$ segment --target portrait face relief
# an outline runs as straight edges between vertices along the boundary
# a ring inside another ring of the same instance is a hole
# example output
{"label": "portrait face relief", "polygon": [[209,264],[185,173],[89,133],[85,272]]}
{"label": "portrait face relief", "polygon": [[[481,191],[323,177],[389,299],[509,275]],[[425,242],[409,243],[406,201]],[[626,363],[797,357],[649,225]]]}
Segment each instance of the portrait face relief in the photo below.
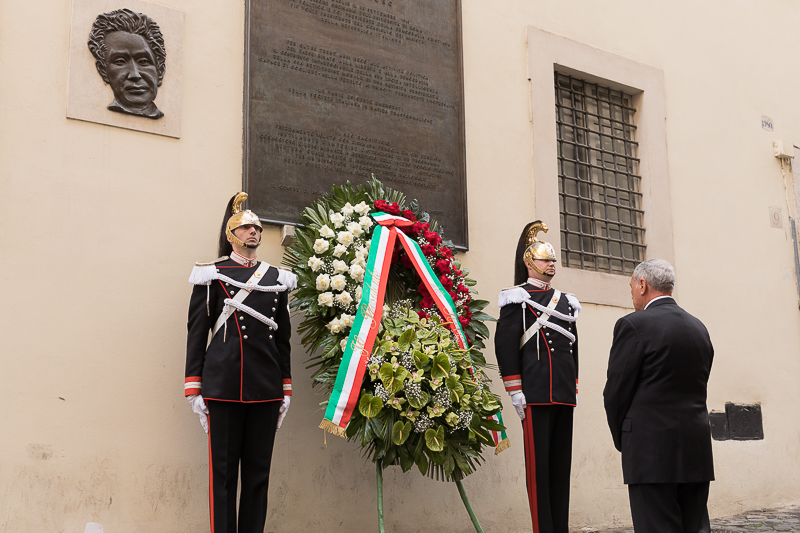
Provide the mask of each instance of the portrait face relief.
{"label": "portrait face relief", "polygon": [[149,16],[126,9],[121,9],[99,15],[93,25],[88,44],[89,48],[96,60],[96,68],[103,81],[111,87],[115,100],[108,106],[109,110],[158,120],[165,115],[154,103],[166,69],[166,54],[163,37],[157,24]]}
{"label": "portrait face relief", "polygon": [[123,112],[132,112],[128,110],[144,110],[153,103],[157,95],[159,80],[155,57],[142,36],[125,32],[114,32],[106,36],[106,73],[119,109],[111,109]]}

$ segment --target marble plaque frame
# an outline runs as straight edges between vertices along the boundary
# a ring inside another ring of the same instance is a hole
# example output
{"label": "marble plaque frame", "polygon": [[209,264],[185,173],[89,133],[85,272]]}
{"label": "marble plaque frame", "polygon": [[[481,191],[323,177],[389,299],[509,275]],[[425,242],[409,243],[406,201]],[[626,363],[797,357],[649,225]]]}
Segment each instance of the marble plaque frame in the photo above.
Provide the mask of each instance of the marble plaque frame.
{"label": "marble plaque frame", "polygon": [[[177,138],[181,137],[182,61],[182,48],[184,17],[182,12],[137,0],[73,0],[70,42],[68,89],[66,117],[75,119]],[[114,99],[111,88],[102,79],[95,68],[95,60],[87,45],[92,25],[98,15],[121,8],[127,8],[135,12],[146,14],[157,22],[163,35],[167,54],[164,78],[154,102],[164,114],[160,119],[153,119],[111,111],[106,108]]]}

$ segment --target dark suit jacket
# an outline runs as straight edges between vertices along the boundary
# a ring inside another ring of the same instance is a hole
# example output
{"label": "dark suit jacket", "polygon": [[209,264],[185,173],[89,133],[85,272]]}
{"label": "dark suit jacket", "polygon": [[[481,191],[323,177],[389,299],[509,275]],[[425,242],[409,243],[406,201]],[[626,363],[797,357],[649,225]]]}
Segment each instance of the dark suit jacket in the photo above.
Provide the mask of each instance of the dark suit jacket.
{"label": "dark suit jacket", "polygon": [[648,483],[688,483],[714,480],[710,429],[706,402],[708,381],[713,357],[713,349],[708,332],[700,321],[680,308],[671,297],[655,301],[645,310],[636,312],[619,319],[615,326],[604,395],[604,404],[615,447],[622,452],[623,475],[625,484]]}

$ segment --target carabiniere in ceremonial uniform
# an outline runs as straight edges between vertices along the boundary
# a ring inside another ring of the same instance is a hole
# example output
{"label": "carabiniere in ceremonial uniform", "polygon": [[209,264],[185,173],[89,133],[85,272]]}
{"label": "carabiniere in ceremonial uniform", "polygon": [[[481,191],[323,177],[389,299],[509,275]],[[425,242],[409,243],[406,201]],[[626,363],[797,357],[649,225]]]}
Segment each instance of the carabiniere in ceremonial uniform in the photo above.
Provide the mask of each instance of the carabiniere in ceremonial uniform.
{"label": "carabiniere in ceremonial uniform", "polygon": [[576,405],[578,378],[578,344],[576,319],[582,307],[574,295],[563,293],[551,286],[550,281],[555,274],[556,255],[551,244],[537,240],[538,231],[547,231],[547,225],[537,221],[528,225],[521,235],[515,260],[515,287],[503,290],[499,296],[500,315],[495,336],[495,350],[504,384],[523,423],[527,486],[534,533],[568,532],[568,519],[572,440],[573,409]]}
{"label": "carabiniere in ceremonial uniform", "polygon": [[[223,227],[230,254],[210,263],[196,263],[189,280],[194,286],[189,307],[185,384],[185,392],[209,435],[210,455],[210,500],[212,533],[263,533],[267,508],[267,495],[271,458],[276,428],[280,426],[291,396],[290,340],[291,328],[288,306],[288,292],[296,287],[297,279],[294,274],[260,261],[249,250],[260,245],[261,225],[256,214],[240,209],[247,194],[239,193],[230,201]],[[236,491],[240,462],[242,478],[237,530]]]}

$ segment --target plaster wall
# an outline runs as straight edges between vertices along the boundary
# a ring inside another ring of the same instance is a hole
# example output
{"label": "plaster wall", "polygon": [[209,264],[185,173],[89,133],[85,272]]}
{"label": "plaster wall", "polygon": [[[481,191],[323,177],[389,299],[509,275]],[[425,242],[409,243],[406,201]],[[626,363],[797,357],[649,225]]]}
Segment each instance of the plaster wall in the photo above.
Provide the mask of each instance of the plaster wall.
{"label": "plaster wall", "polygon": [[[87,521],[100,522],[107,533],[208,531],[206,439],[181,392],[189,272],[194,261],[212,258],[223,204],[241,185],[244,4],[230,1],[162,0],[158,4],[184,12],[182,132],[179,140],[65,118],[71,9],[70,4],[0,1],[0,291],[6,295],[0,310],[0,377],[0,532],[82,532]],[[763,404],[765,440],[714,442],[717,481],[712,484],[709,510],[716,516],[793,502],[800,496],[800,388],[800,324],[790,235],[769,226],[768,207],[787,209],[780,166],[772,154],[772,140],[785,139],[800,145],[800,111],[795,94],[800,74],[785,55],[799,46],[800,5],[770,0],[763,2],[552,2],[463,0],[463,15],[470,251],[463,255],[483,297],[494,301],[498,291],[512,283],[511,259],[520,228],[534,217],[534,180],[557,178],[534,174],[526,28],[533,26],[660,69],[664,72],[667,151],[679,304],[706,322],[717,350],[709,390],[709,408],[722,410],[725,401]],[[321,417],[300,346],[295,344],[293,404],[275,445],[267,531],[370,531],[375,529],[375,472],[352,443],[324,436],[316,427]],[[575,422],[571,527],[629,525],[626,491],[601,406],[605,367],[614,322],[630,309],[587,304],[581,319],[581,389]],[[516,532],[531,530],[525,490],[520,428],[509,408],[506,416],[513,445],[464,482],[486,531]],[[466,532],[470,526],[454,487],[392,470],[385,477],[387,532]],[[278,264],[282,253],[278,228],[267,229],[259,257]],[[775,132],[761,130],[761,115],[773,118]]]}

